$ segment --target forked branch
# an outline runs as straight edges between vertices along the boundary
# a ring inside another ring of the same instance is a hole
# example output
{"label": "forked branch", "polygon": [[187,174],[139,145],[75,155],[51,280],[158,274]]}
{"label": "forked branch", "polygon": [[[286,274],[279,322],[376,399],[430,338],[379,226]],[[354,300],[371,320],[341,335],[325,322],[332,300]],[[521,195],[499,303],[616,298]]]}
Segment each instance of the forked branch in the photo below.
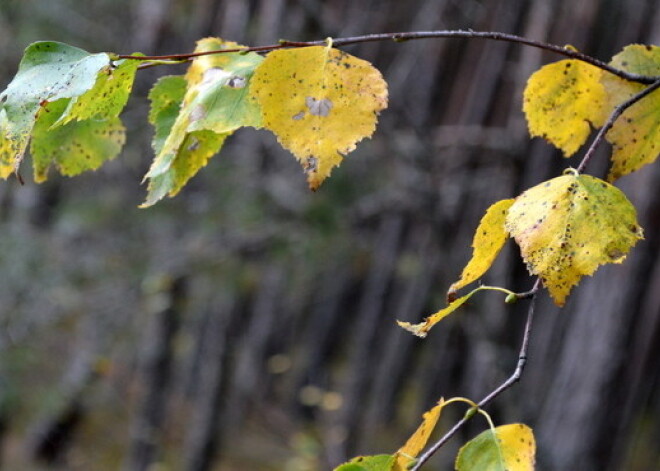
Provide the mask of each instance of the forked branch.
{"label": "forked branch", "polygon": [[[483,408],[499,395],[520,380],[527,361],[527,355],[533,322],[536,299],[536,294],[540,287],[540,279],[537,280],[533,288],[527,293],[531,299],[527,314],[523,337],[516,367],[511,376],[477,403],[479,408]],[[460,420],[425,452],[420,456],[411,471],[419,471],[424,464],[447,442],[475,415],[469,413]]]}
{"label": "forked branch", "polygon": [[605,124],[601,128],[588,149],[576,170],[581,173],[589,162],[598,146],[604,139],[607,132],[612,128],[616,121],[626,109],[633,105],[656,90],[660,89],[660,78],[652,84],[630,98],[626,101],[615,107]]}

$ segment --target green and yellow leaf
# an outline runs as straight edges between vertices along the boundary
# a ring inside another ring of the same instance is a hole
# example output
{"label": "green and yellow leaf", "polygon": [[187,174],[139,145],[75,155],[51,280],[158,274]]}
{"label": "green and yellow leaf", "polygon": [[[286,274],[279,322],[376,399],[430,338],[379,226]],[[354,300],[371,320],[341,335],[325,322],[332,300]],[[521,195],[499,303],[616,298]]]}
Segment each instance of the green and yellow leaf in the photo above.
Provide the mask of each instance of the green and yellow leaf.
{"label": "green and yellow leaf", "polygon": [[602,126],[606,119],[608,111],[605,90],[600,81],[601,69],[578,60],[563,60],[542,67],[530,77],[525,88],[523,110],[527,119],[530,135],[543,137],[562,151],[566,157],[570,157],[583,145],[591,131],[589,123],[596,127]]}
{"label": "green and yellow leaf", "polygon": [[407,471],[411,465],[415,462],[418,455],[425,447],[440,418],[441,412],[445,404],[445,400],[441,398],[433,408],[424,413],[423,418],[423,422],[408,440],[403,447],[396,452],[396,461],[392,469],[394,471]]}
{"label": "green and yellow leaf", "polygon": [[519,423],[501,426],[483,432],[463,446],[458,453],[455,465],[456,471],[534,471],[536,446],[532,429],[525,425]]}
{"label": "green and yellow leaf", "polygon": [[[660,154],[660,90],[656,90],[624,111],[606,135],[606,139],[613,145],[612,164],[607,180],[611,182],[644,166],[655,161]],[[633,73],[652,76],[660,76],[660,46],[630,45],[624,48],[622,52],[614,56],[610,64],[615,67]],[[604,72],[601,80],[609,97],[609,105],[612,109],[646,88],[641,84],[627,81]]]}
{"label": "green and yellow leaf", "polygon": [[67,176],[74,176],[89,170],[96,170],[106,161],[114,158],[119,154],[125,142],[125,129],[119,118],[114,117],[106,120],[93,120],[77,121],[52,128],[67,106],[68,99],[63,99],[48,104],[39,111],[37,119],[33,129],[30,147],[33,162],[34,178],[36,182],[42,182],[46,180],[49,167],[53,164],[61,174]]}
{"label": "green and yellow leaf", "polygon": [[448,297],[452,297],[460,289],[478,279],[490,268],[501,249],[508,238],[508,234],[505,228],[505,219],[508,210],[513,203],[515,199],[505,199],[497,202],[490,206],[481,220],[475,232],[472,245],[473,249],[473,253],[472,257],[464,269],[459,280],[451,285],[448,292]]}
{"label": "green and yellow leaf", "polygon": [[26,150],[39,108],[47,103],[65,98],[72,98],[82,95],[92,88],[96,82],[98,74],[112,63],[110,57],[107,53],[90,54],[81,49],[57,42],[36,42],[26,48],[17,73],[13,80],[0,95],[0,178],[5,178],[18,169]]}
{"label": "green and yellow leaf", "polygon": [[291,151],[304,168],[310,188],[315,190],[329,176],[333,168],[340,164],[344,156],[355,149],[357,142],[374,134],[378,113],[387,107],[387,86],[380,73],[370,63],[333,48],[318,46],[314,47],[272,51],[254,75],[251,92],[261,106],[264,126],[275,133],[281,145]]}
{"label": "green and yellow leaf", "polygon": [[[192,63],[184,79],[167,77],[156,84],[150,93],[151,107],[150,120],[157,130],[153,144],[156,151],[156,156],[145,178],[149,179],[148,195],[143,207],[151,205],[167,195],[174,196],[197,171],[207,164],[209,159],[220,150],[225,139],[238,128],[248,126],[261,127],[261,114],[257,104],[249,98],[248,92],[254,69],[264,60],[257,54],[225,53],[197,57]],[[203,52],[243,47],[235,43],[224,41],[218,38],[205,38],[198,42],[196,52]]]}
{"label": "green and yellow leaf", "polygon": [[[218,134],[212,131],[204,130],[198,131],[186,132],[167,170],[151,178],[149,184],[149,191],[143,207],[152,205],[164,197],[176,195],[190,179],[202,168],[206,165],[209,159],[219,151],[228,134]],[[187,84],[184,78],[180,76],[167,76],[160,79],[151,90],[149,97],[151,104],[149,120],[155,129],[152,145],[157,155],[161,152],[166,141],[171,134],[172,128],[177,120],[186,91]]]}
{"label": "green and yellow leaf", "polygon": [[544,285],[557,305],[562,306],[571,289],[584,275],[592,275],[599,265],[610,263],[621,263],[632,246],[643,237],[641,227],[637,224],[635,208],[620,190],[597,178],[587,175],[580,175],[574,172],[544,182],[522,193],[510,208],[506,218],[506,229],[516,241],[530,273],[540,276]]}
{"label": "green and yellow leaf", "polygon": [[126,105],[132,89],[136,72],[141,60],[122,60],[106,66],[98,73],[94,86],[83,94],[71,99],[68,106],[54,126],[61,125],[74,120],[80,121],[90,119],[107,119],[117,117]]}
{"label": "green and yellow leaf", "polygon": [[376,455],[374,456],[362,456],[356,457],[334,469],[334,471],[391,471],[395,461],[395,455]]}

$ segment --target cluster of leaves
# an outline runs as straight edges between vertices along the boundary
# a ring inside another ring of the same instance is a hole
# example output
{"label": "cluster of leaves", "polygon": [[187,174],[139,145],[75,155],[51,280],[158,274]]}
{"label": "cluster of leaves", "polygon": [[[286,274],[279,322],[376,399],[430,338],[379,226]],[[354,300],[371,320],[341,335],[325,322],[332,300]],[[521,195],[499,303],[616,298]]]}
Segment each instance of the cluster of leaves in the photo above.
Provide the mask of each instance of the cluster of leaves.
{"label": "cluster of leaves", "polygon": [[[660,89],[629,106],[618,120],[617,110],[646,87],[624,79],[587,62],[571,59],[549,64],[532,75],[524,92],[524,108],[531,136],[542,136],[563,151],[566,157],[573,155],[585,142],[592,129],[601,127],[613,148],[611,169],[606,181],[569,169],[562,176],[545,181],[513,198],[496,202],[485,212],[473,239],[473,255],[459,278],[448,290],[448,305],[419,324],[399,323],[415,334],[424,337],[433,326],[484,288],[507,292],[507,301],[515,301],[519,295],[503,288],[481,286],[457,299],[458,291],[481,278],[490,267],[508,238],[514,239],[531,274],[537,276],[560,307],[579,280],[606,263],[621,263],[632,246],[643,237],[633,205],[611,182],[656,160],[660,151]],[[331,39],[325,46],[273,48],[266,55],[218,38],[200,39],[186,75],[161,77],[151,90],[149,120],[155,130],[152,145],[156,155],[146,177],[149,191],[143,206],[150,206],[166,196],[174,196],[221,149],[226,139],[240,127],[266,128],[274,133],[281,145],[292,152],[304,168],[310,188],[315,190],[358,142],[374,133],[378,114],[388,105],[387,83],[371,64],[332,47]],[[35,182],[45,181],[51,166],[67,177],[96,168],[119,153],[125,141],[125,129],[118,117],[127,102],[139,64],[173,63],[136,54],[126,57],[108,53],[93,54],[58,42],[38,42],[27,47],[16,77],[0,95],[0,177],[6,178],[17,172],[28,147],[32,156]],[[531,429],[519,423],[495,428],[491,428],[464,446],[456,459],[456,469],[528,470],[534,467],[534,440]],[[356,458],[336,471],[400,471],[414,467],[418,454],[424,449],[446,403],[442,401],[424,416],[424,422],[405,445],[395,454]],[[630,45],[612,59],[611,66],[625,72],[654,77],[660,76],[660,47]]]}
{"label": "cluster of leaves", "polygon": [[[556,304],[562,307],[572,288],[586,275],[592,275],[601,264],[622,263],[631,247],[643,238],[643,231],[638,223],[635,209],[624,193],[606,181],[567,168],[562,176],[543,182],[525,191],[515,199],[506,199],[495,203],[487,210],[475,232],[472,257],[464,269],[459,280],[452,284],[448,292],[449,305],[418,324],[399,322],[400,326],[423,338],[435,324],[461,306],[476,292],[491,287],[481,287],[455,300],[458,290],[481,278],[493,263],[507,239],[511,237],[516,241],[530,273],[539,277]],[[566,157],[572,156],[586,141],[593,127],[598,128],[604,125],[617,107],[645,88],[642,84],[624,80],[595,66],[571,58],[546,65],[531,76],[524,92],[524,109],[531,136],[541,136],[563,151]],[[605,135],[613,147],[611,170],[607,178],[611,182],[656,160],[660,154],[660,90],[656,91],[626,109]],[[628,72],[656,76],[660,75],[660,46],[630,45],[612,58],[611,65]],[[515,301],[515,294],[504,289],[511,297]]]}
{"label": "cluster of leaves", "polygon": [[[148,195],[143,206],[149,206],[166,196],[174,196],[221,148],[226,138],[241,127],[265,128],[275,133],[280,144],[291,151],[304,167],[310,188],[315,190],[348,153],[355,149],[356,143],[374,132],[378,113],[387,106],[387,86],[379,71],[367,62],[333,48],[330,40],[326,46],[271,51],[265,58],[254,52],[199,55],[193,60],[185,76],[167,76],[160,79],[150,91],[151,108],[149,118],[155,129],[153,145],[156,156],[145,178],[149,180]],[[90,54],[80,49],[57,42],[38,42],[27,47],[16,76],[0,97],[0,176],[6,178],[18,170],[29,142],[36,181],[45,181],[50,164],[64,175],[72,176],[96,168],[119,153],[125,139],[125,131],[118,117],[127,101],[140,62],[140,54],[120,61],[115,54]],[[241,45],[216,38],[206,38],[199,41],[195,53],[245,49]]]}
{"label": "cluster of leaves", "polygon": [[479,412],[487,417],[490,428],[469,441],[460,449],[455,462],[456,471],[471,471],[500,470],[521,471],[534,469],[536,445],[532,430],[524,424],[511,424],[495,427],[487,414],[470,401],[462,398],[455,398],[447,401],[441,400],[432,408],[424,414],[422,423],[399,450],[392,454],[357,457],[338,467],[333,471],[406,471],[416,464],[418,456],[426,446],[440,418],[443,408],[454,402],[468,402],[472,407],[467,413],[471,415]]}

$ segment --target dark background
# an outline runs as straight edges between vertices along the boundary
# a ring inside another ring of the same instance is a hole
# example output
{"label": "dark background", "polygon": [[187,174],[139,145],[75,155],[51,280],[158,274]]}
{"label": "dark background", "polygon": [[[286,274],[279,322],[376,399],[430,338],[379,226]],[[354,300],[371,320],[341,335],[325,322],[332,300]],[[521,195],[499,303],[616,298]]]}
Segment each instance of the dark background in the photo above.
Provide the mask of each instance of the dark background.
{"label": "dark background", "polygon": [[[459,395],[478,399],[509,375],[515,365],[526,305],[504,306],[501,294],[482,293],[421,341],[395,327],[395,319],[415,321],[443,306],[444,294],[469,257],[472,233],[485,209],[494,201],[513,196],[577,163],[581,153],[568,162],[548,144],[528,137],[520,97],[529,73],[557,57],[523,46],[479,40],[428,40],[363,44],[344,49],[377,65],[390,85],[390,107],[383,113],[374,139],[361,143],[317,193],[309,192],[298,164],[267,131],[241,130],[177,198],[140,210],[146,189],[140,183],[152,157],[146,93],[158,75],[184,72],[180,66],[141,71],[124,117],[130,140],[121,156],[98,171],[71,180],[54,175],[42,186],[31,183],[29,159],[23,165],[24,187],[12,178],[0,185],[0,465],[6,470],[140,470],[325,471],[353,455],[395,452],[419,423],[420,415],[440,397]],[[528,367],[520,384],[496,400],[488,410],[498,423],[525,422],[536,430],[538,470],[649,471],[660,464],[660,257],[659,164],[655,164],[619,182],[636,207],[647,239],[636,246],[624,264],[604,267],[577,287],[562,311],[540,296]],[[468,28],[508,32],[575,47],[606,61],[628,43],[660,43],[660,2],[653,0],[436,0],[252,0],[0,0],[0,84],[9,83],[27,43],[45,39],[65,41],[91,51],[166,53],[191,51],[197,38],[214,35],[249,45],[395,31]],[[511,243],[483,280],[523,292],[533,284]],[[449,470],[458,445],[487,427],[478,418],[424,469]],[[607,144],[588,170],[598,177],[606,175]],[[456,405],[443,416],[443,429],[462,416],[464,409]]]}

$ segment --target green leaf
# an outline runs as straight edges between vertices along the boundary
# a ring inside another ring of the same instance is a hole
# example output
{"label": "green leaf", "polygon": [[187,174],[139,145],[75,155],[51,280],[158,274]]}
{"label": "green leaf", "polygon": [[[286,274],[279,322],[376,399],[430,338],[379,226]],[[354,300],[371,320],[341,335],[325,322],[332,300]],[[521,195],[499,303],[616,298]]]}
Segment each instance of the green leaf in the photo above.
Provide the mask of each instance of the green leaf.
{"label": "green leaf", "polygon": [[[176,195],[192,176],[196,174],[198,170],[205,166],[210,158],[219,151],[227,135],[219,135],[211,131],[196,131],[186,134],[170,166],[167,171],[150,179],[148,195],[143,207],[150,206],[167,195],[172,196]],[[160,78],[150,92],[149,97],[151,104],[149,116],[149,121],[155,128],[155,133],[152,145],[156,154],[160,153],[178,117],[183,99],[186,93],[187,82],[183,76],[168,76]]]}
{"label": "green leaf", "polygon": [[39,108],[47,102],[67,98],[76,97],[83,94],[94,86],[99,72],[112,64],[109,55],[105,53],[90,54],[81,49],[56,42],[37,42],[27,47],[16,75],[5,91],[0,94],[0,149],[0,177],[5,178],[13,171],[17,170],[28,144],[30,136]]}
{"label": "green leaf", "polygon": [[[607,178],[611,182],[642,167],[655,161],[660,154],[660,90],[656,90],[624,111],[606,135],[606,139],[613,145],[612,166]],[[660,74],[660,46],[630,45],[624,48],[622,52],[614,56],[610,64],[628,72],[651,76]],[[608,94],[611,109],[645,89],[644,85],[623,80],[611,74],[603,74],[602,81]]]}
{"label": "green leaf", "polygon": [[334,469],[334,471],[390,471],[394,465],[395,459],[395,455],[376,455],[374,456],[361,456],[351,459],[349,462],[345,463]]}
{"label": "green leaf", "polygon": [[572,173],[546,181],[522,193],[508,211],[505,227],[516,241],[531,274],[540,276],[544,285],[557,305],[562,306],[572,287],[578,283],[582,276],[591,275],[600,265],[608,263],[621,263],[632,246],[644,236],[636,218],[636,212],[632,204],[619,189],[597,178],[572,171]]}
{"label": "green leaf", "polygon": [[[206,165],[209,159],[218,152],[228,134],[217,134],[211,131],[196,131],[183,134],[183,138],[169,166],[166,171],[150,178],[147,198],[141,207],[146,207],[154,204],[165,196],[175,196],[197,172]],[[168,76],[160,78],[150,92],[149,97],[151,104],[149,116],[149,121],[156,128],[152,146],[157,154],[161,153],[165,143],[172,133],[172,129],[180,115],[181,106],[186,93],[187,83],[183,76]]]}
{"label": "green leaf", "polygon": [[[156,129],[153,144],[156,156],[145,178],[149,179],[149,193],[143,207],[150,206],[166,195],[174,196],[197,171],[203,167],[213,155],[219,151],[225,139],[238,128],[246,126],[260,127],[261,115],[258,107],[248,96],[249,83],[254,70],[263,59],[257,54],[226,53],[197,57],[191,65],[185,77],[165,77],[154,86],[149,96],[152,104],[149,119]],[[196,52],[239,48],[238,44],[215,38],[205,38],[198,42]]]}
{"label": "green leaf", "polygon": [[141,207],[147,207],[154,204],[165,196],[175,196],[196,173],[208,163],[209,159],[219,151],[228,134],[217,134],[211,131],[197,131],[187,134],[172,163],[166,171],[150,179],[148,196]]}
{"label": "green leaf", "polygon": [[591,130],[589,123],[599,128],[605,122],[607,115],[605,91],[600,82],[601,69],[578,60],[564,60],[544,66],[530,77],[525,88],[523,110],[528,122],[530,136],[541,136],[563,151],[566,157],[573,155],[586,140]]}
{"label": "green leaf", "polygon": [[152,146],[156,154],[160,153],[167,138],[178,116],[182,102],[186,92],[187,82],[183,76],[166,76],[160,78],[153,86],[148,96],[151,106],[148,119],[155,129],[155,134],[152,142]]}
{"label": "green leaf", "polygon": [[105,67],[100,72],[93,87],[82,95],[72,98],[67,108],[55,125],[62,125],[74,120],[80,121],[92,118],[99,119],[107,119],[119,116],[127,102],[131,92],[137,68],[141,62],[137,60],[122,60]]}
{"label": "green leaf", "polygon": [[42,182],[46,180],[49,167],[53,164],[63,176],[73,176],[88,170],[94,170],[100,167],[104,162],[117,156],[125,143],[125,130],[119,118],[111,118],[107,120],[90,120],[74,122],[57,127],[53,129],[52,126],[65,110],[68,100],[64,99],[50,103],[40,110],[33,131],[33,135],[30,149],[32,155],[35,181]]}
{"label": "green leaf", "polygon": [[452,297],[458,290],[470,283],[478,279],[490,268],[501,249],[508,238],[508,234],[505,228],[504,224],[507,212],[510,207],[513,203],[515,199],[507,199],[496,202],[489,207],[476,229],[472,245],[473,249],[473,255],[469,262],[464,269],[459,280],[451,285],[448,291],[448,297]]}
{"label": "green leaf", "polygon": [[270,53],[254,75],[251,92],[261,106],[265,127],[275,133],[281,145],[291,151],[304,168],[310,188],[316,189],[346,155],[355,149],[357,142],[373,134],[379,112],[386,108],[388,98],[387,85],[379,71],[368,62],[336,49],[328,47],[316,46],[304,48],[279,50]]}
{"label": "green leaf", "polygon": [[485,431],[470,441],[461,448],[456,460],[455,467],[457,471],[530,471],[534,470],[536,445],[532,430],[524,424],[509,424]]}

